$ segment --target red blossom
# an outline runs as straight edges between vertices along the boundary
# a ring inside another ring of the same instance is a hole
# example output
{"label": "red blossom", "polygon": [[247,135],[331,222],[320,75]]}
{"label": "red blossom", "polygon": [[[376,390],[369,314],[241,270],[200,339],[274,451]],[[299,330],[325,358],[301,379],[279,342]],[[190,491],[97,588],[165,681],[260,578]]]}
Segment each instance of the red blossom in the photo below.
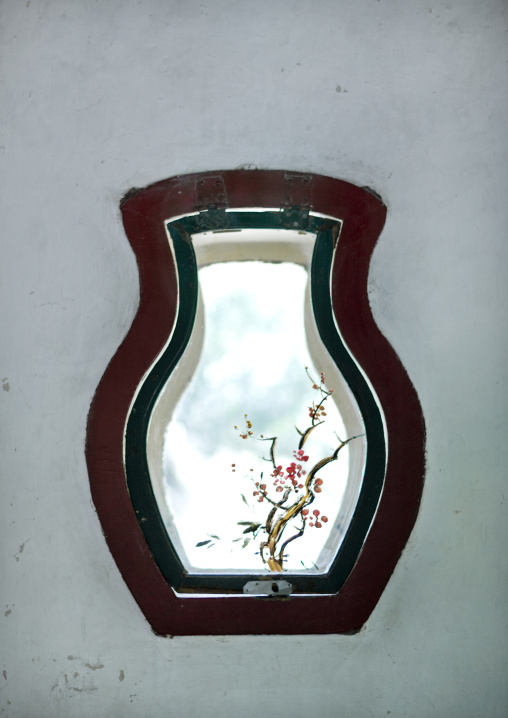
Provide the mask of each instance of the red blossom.
{"label": "red blossom", "polygon": [[[322,516],[319,509],[314,509],[311,514],[309,507],[301,508],[302,503],[306,505],[311,489],[310,500],[314,498],[311,493],[322,493],[323,479],[314,477],[314,470],[310,472],[312,482],[307,481],[309,487],[306,494],[302,491],[306,486],[302,478],[308,474],[301,465],[311,460],[304,450],[299,447],[292,452],[294,460],[285,467],[281,465],[275,466],[274,449],[276,438],[273,438],[270,452],[273,469],[270,475],[274,480],[273,486],[276,493],[284,492],[284,500],[278,497],[279,504],[269,498],[269,494],[266,483],[255,481],[254,470],[250,468],[251,480],[255,485],[254,497],[261,503],[266,498],[268,502],[281,509],[289,515],[296,509],[296,515],[300,515],[303,521],[302,530],[308,523],[311,527],[322,528],[329,520],[327,516]],[[320,371],[318,384],[312,379],[306,366],[307,375],[310,380],[313,389],[319,392],[318,398],[307,408],[313,425],[305,432],[305,439],[311,429],[324,422],[326,415],[325,406],[326,400],[333,390],[328,390],[325,385],[325,373]],[[277,544],[278,539],[272,530],[266,543],[261,543],[261,554],[263,558],[263,547],[269,547],[271,556],[267,563],[272,570],[271,561],[280,566],[278,570],[282,570],[282,559],[278,563],[274,558],[274,549],[271,544]],[[239,436],[245,440],[254,436],[252,423],[245,414],[243,433],[238,432]],[[292,493],[294,502],[292,506],[282,506]],[[231,466],[233,472],[237,469],[234,462]],[[262,473],[259,481],[263,481]],[[261,439],[265,438],[260,434]],[[298,432],[302,438],[302,433]]]}

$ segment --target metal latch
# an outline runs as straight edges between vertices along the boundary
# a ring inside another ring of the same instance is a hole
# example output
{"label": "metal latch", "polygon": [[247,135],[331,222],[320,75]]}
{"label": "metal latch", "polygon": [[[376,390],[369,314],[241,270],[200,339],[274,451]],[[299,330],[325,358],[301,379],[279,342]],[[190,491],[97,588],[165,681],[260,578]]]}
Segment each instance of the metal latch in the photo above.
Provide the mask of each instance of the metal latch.
{"label": "metal latch", "polygon": [[288,582],[284,580],[262,580],[260,581],[250,581],[245,584],[243,588],[243,593],[245,594],[269,596],[287,596],[291,595],[292,589],[292,585]]}

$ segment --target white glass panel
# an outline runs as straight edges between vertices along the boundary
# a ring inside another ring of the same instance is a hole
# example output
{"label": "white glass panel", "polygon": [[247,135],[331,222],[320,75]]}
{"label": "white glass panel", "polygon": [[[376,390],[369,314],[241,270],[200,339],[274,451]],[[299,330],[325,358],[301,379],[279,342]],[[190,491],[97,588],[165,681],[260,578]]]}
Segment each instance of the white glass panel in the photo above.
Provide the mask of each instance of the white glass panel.
{"label": "white glass panel", "polygon": [[[275,493],[272,464],[261,457],[269,458],[270,442],[260,440],[259,436],[278,437],[275,453],[276,463],[284,468],[291,463],[300,438],[294,426],[303,431],[310,425],[309,407],[321,398],[306,374],[305,366],[319,385],[319,367],[314,369],[306,346],[303,317],[307,272],[302,266],[286,263],[249,262],[215,263],[198,271],[204,307],[204,343],[198,366],[191,381],[181,396],[167,430],[163,458],[163,477],[166,500],[171,518],[170,534],[176,532],[186,555],[181,557],[188,570],[267,570],[259,555],[259,544],[267,535],[262,531],[245,546],[242,521],[264,524],[271,507],[265,499],[261,504],[254,495],[255,482],[266,483],[269,494],[274,500],[280,500],[282,493]],[[338,458],[319,473],[324,482],[310,510],[317,509],[329,519],[318,528],[307,526],[303,536],[289,544],[283,569],[294,571],[327,569],[320,562],[320,554],[335,525],[347,481],[349,449],[345,446]],[[319,460],[333,453],[345,433],[344,424],[331,396],[325,403],[326,413],[325,422],[313,431],[304,447],[309,460],[301,465],[308,471]],[[239,438],[246,428],[246,413],[254,434],[246,440]],[[296,532],[287,526],[283,541]]]}

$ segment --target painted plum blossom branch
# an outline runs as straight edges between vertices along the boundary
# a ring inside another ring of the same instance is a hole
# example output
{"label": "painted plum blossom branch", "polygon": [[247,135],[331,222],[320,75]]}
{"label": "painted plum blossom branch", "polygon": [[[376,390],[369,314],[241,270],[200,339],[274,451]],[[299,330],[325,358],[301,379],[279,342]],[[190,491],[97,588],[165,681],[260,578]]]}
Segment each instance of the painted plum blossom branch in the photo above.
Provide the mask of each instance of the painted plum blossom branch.
{"label": "painted plum blossom branch", "polygon": [[[310,425],[302,432],[295,427],[300,438],[297,447],[293,452],[293,460],[285,468],[276,462],[276,451],[277,437],[255,437],[251,421],[245,413],[245,429],[239,431],[240,438],[244,440],[254,439],[269,442],[269,457],[264,459],[272,464],[272,470],[269,481],[263,478],[265,472],[261,472],[259,482],[250,475],[254,484],[253,499],[260,503],[266,502],[270,506],[264,523],[253,521],[240,521],[236,523],[243,528],[243,535],[234,541],[243,540],[242,548],[263,533],[259,548],[260,557],[271,572],[282,572],[284,567],[285,552],[289,544],[302,537],[307,527],[319,529],[330,520],[317,509],[310,509],[317,495],[322,492],[323,480],[318,474],[324,467],[337,459],[340,452],[349,442],[358,437],[354,436],[342,441],[337,435],[338,445],[332,453],[313,464],[308,473],[304,466],[309,460],[304,448],[311,435],[326,419],[326,403],[334,390],[326,388],[324,375],[321,371],[319,383],[313,381],[307,366],[305,370],[314,390],[318,393],[318,397],[309,408]],[[210,540],[198,542],[197,546],[210,545]],[[290,526],[294,529],[295,533],[288,535]],[[236,472],[236,464],[232,464],[232,471]],[[247,499],[242,495],[244,502],[248,505]]]}

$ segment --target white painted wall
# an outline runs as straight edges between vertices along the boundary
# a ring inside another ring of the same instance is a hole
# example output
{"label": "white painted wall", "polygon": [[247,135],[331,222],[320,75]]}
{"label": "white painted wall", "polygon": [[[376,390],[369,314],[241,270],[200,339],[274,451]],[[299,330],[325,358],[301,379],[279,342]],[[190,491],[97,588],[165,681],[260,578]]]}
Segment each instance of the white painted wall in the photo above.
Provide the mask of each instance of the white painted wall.
{"label": "white painted wall", "polygon": [[[506,616],[506,381],[507,81],[507,4],[501,0],[354,0],[215,0],[75,0],[4,0],[1,7],[1,129],[2,341],[0,366],[2,419],[2,538],[0,715],[15,718],[286,716],[428,718],[504,717],[508,714]],[[388,221],[372,261],[371,298],[377,321],[407,367],[421,398],[428,429],[428,472],[421,513],[411,541],[368,625],[357,636],[295,637],[158,638],[153,635],[124,584],[106,546],[91,501],[83,451],[87,410],[102,372],[129,327],[138,302],[137,270],[119,219],[118,200],[127,189],[181,173],[244,165],[318,172],[375,188],[389,205]]]}

